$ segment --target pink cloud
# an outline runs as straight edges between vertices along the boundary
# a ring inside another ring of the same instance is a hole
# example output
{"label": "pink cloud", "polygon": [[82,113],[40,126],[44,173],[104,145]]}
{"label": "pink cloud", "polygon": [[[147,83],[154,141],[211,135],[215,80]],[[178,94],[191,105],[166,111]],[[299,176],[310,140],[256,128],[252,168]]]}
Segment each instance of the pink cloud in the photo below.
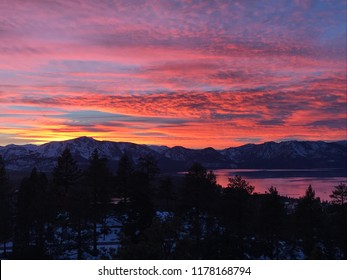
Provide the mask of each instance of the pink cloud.
{"label": "pink cloud", "polygon": [[[157,141],[155,135],[168,145],[178,141],[191,145],[227,146],[238,139],[250,137],[266,140],[283,139],[291,133],[307,139],[319,138],[323,134],[332,139],[344,138],[342,118],[346,117],[345,100],[345,4],[338,2],[289,1],[284,4],[277,1],[251,3],[246,1],[77,1],[15,1],[0,3],[1,14],[0,19],[0,107],[2,115],[0,122],[1,132],[38,141],[84,134],[96,137],[150,142]],[[76,123],[62,115],[67,112],[79,112],[88,110],[144,118],[184,118],[184,125],[149,122],[126,122],[118,119],[84,124]],[[38,107],[36,112],[17,107]],[[18,127],[18,123],[26,125],[28,129]],[[74,131],[72,124],[76,125],[79,131]],[[116,127],[111,132],[110,123]],[[46,134],[41,140],[36,136]]]}

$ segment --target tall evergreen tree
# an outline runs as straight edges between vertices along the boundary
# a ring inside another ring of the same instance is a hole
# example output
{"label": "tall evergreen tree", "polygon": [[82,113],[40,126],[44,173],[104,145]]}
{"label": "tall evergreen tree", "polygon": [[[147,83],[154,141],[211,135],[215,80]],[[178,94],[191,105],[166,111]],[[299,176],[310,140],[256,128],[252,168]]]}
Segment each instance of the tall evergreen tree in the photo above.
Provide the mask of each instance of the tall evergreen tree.
{"label": "tall evergreen tree", "polygon": [[297,223],[296,228],[298,232],[299,236],[303,241],[303,245],[305,253],[310,257],[311,257],[316,245],[319,240],[319,236],[321,231],[322,213],[322,208],[320,198],[316,196],[314,190],[310,184],[308,188],[307,188],[304,196],[300,198],[295,214]]}
{"label": "tall evergreen tree", "polygon": [[219,187],[216,182],[216,175],[211,171],[209,171],[199,163],[194,163],[191,167],[186,175],[182,195],[183,203],[185,211],[188,215],[191,225],[191,234],[193,238],[191,251],[192,255],[197,257],[200,255],[202,246],[201,241],[206,238],[208,221],[213,215],[215,203],[217,199],[219,191]]}
{"label": "tall evergreen tree", "polygon": [[347,203],[347,184],[345,183],[340,183],[339,185],[335,186],[334,187],[334,191],[333,189],[331,196],[330,194],[330,198],[332,198],[332,202],[334,203],[342,206]]}
{"label": "tall evergreen tree", "polygon": [[332,238],[338,245],[338,246],[342,251],[346,260],[347,256],[347,237],[346,239],[347,233],[347,187],[346,183],[340,183],[339,185],[335,186],[331,193],[330,198],[332,198],[332,203],[331,210],[332,210],[329,229],[331,233]]}
{"label": "tall evergreen tree", "polygon": [[[139,161],[138,170],[132,172],[130,177],[125,177],[130,175],[124,168],[122,172],[118,172],[117,175],[123,175],[123,179],[127,179],[128,188],[127,192],[129,196],[129,202],[126,209],[126,213],[127,219],[126,219],[123,231],[124,236],[123,240],[129,239],[133,243],[139,242],[142,232],[151,225],[154,214],[154,208],[152,200],[152,193],[153,189],[152,184],[159,169],[155,160],[151,155],[146,155],[148,156],[141,157]],[[126,167],[125,163],[123,167]]]}
{"label": "tall evergreen tree", "polygon": [[11,195],[8,175],[7,174],[4,160],[0,154],[0,242],[4,243],[3,244],[4,256],[5,258],[7,253],[7,248],[6,244],[8,240],[12,237],[12,214]]}
{"label": "tall evergreen tree", "polygon": [[281,199],[280,195],[275,187],[271,186],[268,190],[263,198],[262,203],[260,210],[260,220],[262,231],[265,236],[265,241],[268,245],[269,251],[269,255],[274,259],[278,259],[278,243],[285,216],[284,206]]}
{"label": "tall evergreen tree", "polygon": [[41,259],[47,257],[46,244],[47,239],[46,224],[49,218],[49,208],[47,204],[47,193],[48,181],[45,174],[37,172],[37,168],[34,168],[29,177],[23,179],[19,190],[18,197],[15,238],[14,243],[14,254],[16,258],[28,258]]}
{"label": "tall evergreen tree", "polygon": [[110,184],[111,174],[107,166],[107,160],[104,158],[100,158],[98,151],[95,149],[92,154],[89,161],[89,165],[88,169],[86,173],[87,183],[90,188],[92,207],[92,213],[91,213],[93,225],[93,251],[95,255],[97,252],[97,240],[98,236],[97,229],[97,224],[103,217],[107,212],[111,199]]}
{"label": "tall evergreen tree", "polygon": [[213,205],[214,198],[218,192],[218,186],[216,181],[216,177],[213,171],[209,171],[199,163],[194,163],[191,167],[185,177],[184,187],[183,192],[183,196],[186,203],[189,207],[193,208],[195,213],[199,216],[201,212],[209,211]]}
{"label": "tall evergreen tree", "polygon": [[[76,249],[77,253],[77,258],[82,259],[84,250],[88,250],[88,246],[86,241],[89,237],[89,232],[88,225],[86,222],[88,218],[88,211],[90,203],[90,195],[85,184],[82,184],[82,172],[78,167],[69,149],[67,147],[59,157],[55,168],[53,172],[53,187],[57,202],[57,221],[59,225],[61,233],[61,246],[62,250],[67,250]],[[71,230],[74,233],[71,235]]]}
{"label": "tall evergreen tree", "polygon": [[59,196],[67,197],[72,194],[74,186],[78,185],[82,175],[82,171],[78,168],[76,162],[73,158],[69,148],[65,148],[61,155],[58,158],[57,165],[53,171],[53,181],[55,190]]}
{"label": "tall evergreen tree", "polygon": [[236,175],[235,177],[229,179],[228,187],[223,189],[222,196],[222,201],[220,205],[221,217],[225,228],[224,237],[223,235],[225,245],[222,249],[224,258],[239,259],[243,259],[245,250],[245,239],[248,227],[251,226],[249,222],[252,217],[251,209],[252,210],[251,196],[255,188],[240,176]]}
{"label": "tall evergreen tree", "polygon": [[151,182],[156,176],[160,171],[157,161],[154,157],[153,155],[149,154],[146,155],[139,158],[139,165],[138,163],[139,171],[144,175],[144,179],[147,181],[143,182],[149,185]]}
{"label": "tall evergreen tree", "polygon": [[132,240],[136,242],[144,229],[151,225],[154,214],[154,208],[152,200],[152,194],[151,189],[148,183],[146,175],[142,172],[136,171],[133,175],[134,177],[131,184],[131,190],[128,206],[126,209],[127,219],[125,226],[125,232],[130,235]]}
{"label": "tall evergreen tree", "polygon": [[117,171],[116,176],[116,194],[123,198],[123,202],[125,205],[128,201],[130,195],[131,189],[131,185],[132,187],[131,181],[133,178],[134,168],[127,154],[123,154],[119,162]]}

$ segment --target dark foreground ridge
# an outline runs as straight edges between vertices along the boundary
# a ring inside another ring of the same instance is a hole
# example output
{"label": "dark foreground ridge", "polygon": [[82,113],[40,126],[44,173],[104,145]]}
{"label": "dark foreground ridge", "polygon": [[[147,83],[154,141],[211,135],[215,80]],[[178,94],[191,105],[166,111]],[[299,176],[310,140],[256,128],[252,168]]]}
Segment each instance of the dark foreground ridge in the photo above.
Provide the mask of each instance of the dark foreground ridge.
{"label": "dark foreground ridge", "polygon": [[274,186],[270,186],[264,194],[254,192],[255,187],[238,175],[228,178],[228,185],[223,189],[217,182],[216,175],[198,163],[194,163],[183,176],[175,176],[161,173],[155,158],[148,154],[139,158],[137,165],[125,154],[121,157],[117,168],[112,170],[108,167],[106,158],[101,158],[97,150],[93,150],[86,168],[79,168],[69,149],[65,148],[55,161],[55,166],[50,175],[33,168],[29,175],[14,183],[12,175],[7,172],[5,163],[0,155],[0,259],[207,259],[347,259],[347,187],[346,182],[331,186],[330,201],[321,201],[310,184],[301,198],[289,198],[281,195]]}

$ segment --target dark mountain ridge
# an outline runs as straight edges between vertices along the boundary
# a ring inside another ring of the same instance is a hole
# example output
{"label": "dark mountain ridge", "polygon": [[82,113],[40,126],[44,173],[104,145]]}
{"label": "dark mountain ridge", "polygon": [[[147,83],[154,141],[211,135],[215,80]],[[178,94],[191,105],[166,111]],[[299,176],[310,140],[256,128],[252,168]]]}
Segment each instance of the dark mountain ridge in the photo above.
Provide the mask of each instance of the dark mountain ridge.
{"label": "dark mountain ridge", "polygon": [[93,150],[97,149],[102,157],[107,158],[111,167],[115,168],[121,156],[126,152],[136,165],[141,156],[151,154],[156,158],[162,171],[185,171],[193,162],[198,162],[210,169],[233,168],[327,168],[346,168],[347,148],[347,141],[326,142],[322,141],[287,141],[278,143],[274,142],[266,142],[262,144],[251,144],[219,150],[210,147],[202,149],[190,149],[179,146],[172,147],[136,144],[124,142],[100,141],[87,137],[82,137],[65,141],[55,141],[40,145],[8,145],[0,148],[0,155],[2,155],[9,170],[29,170],[35,166],[42,171],[52,171],[56,163],[57,158],[67,146],[82,169],[88,164],[88,160]]}

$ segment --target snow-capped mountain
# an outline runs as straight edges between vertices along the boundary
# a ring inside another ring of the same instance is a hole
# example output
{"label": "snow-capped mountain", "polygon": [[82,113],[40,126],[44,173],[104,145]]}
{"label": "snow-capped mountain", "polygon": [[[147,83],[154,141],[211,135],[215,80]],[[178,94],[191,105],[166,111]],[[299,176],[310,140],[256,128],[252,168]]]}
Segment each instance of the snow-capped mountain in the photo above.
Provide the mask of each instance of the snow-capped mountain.
{"label": "snow-capped mountain", "polygon": [[56,141],[37,146],[35,145],[9,145],[4,147],[0,147],[0,153],[5,160],[6,168],[12,170],[19,170],[30,169],[34,166],[44,171],[49,171],[53,169],[56,164],[57,159],[62,153],[65,148],[69,148],[77,163],[82,167],[87,164],[92,153],[96,148],[101,156],[109,159],[111,163],[117,162],[124,153],[129,154],[135,162],[143,155],[156,153],[146,145],[139,145],[131,143],[122,142],[98,141],[88,137],[81,137],[75,139],[64,141]]}
{"label": "snow-capped mountain", "polygon": [[347,148],[347,141],[330,142],[316,141],[289,141],[277,143],[273,142],[268,142],[261,144],[249,144],[234,148],[229,148],[222,150],[216,150],[212,148],[198,149],[190,149],[178,146],[170,148],[165,146],[142,145],[123,142],[98,141],[88,137],[82,137],[71,140],[56,142],[52,142],[41,145],[8,145],[4,147],[0,147],[0,155],[2,155],[5,161],[7,170],[29,170],[36,167],[43,171],[50,171],[54,168],[58,157],[67,146],[79,165],[84,168],[88,163],[88,159],[96,148],[102,157],[107,158],[111,166],[115,166],[120,158],[124,153],[128,154],[136,165],[139,158],[144,155],[151,154],[157,159],[160,166],[163,171],[186,170],[193,162],[198,162],[211,169],[224,168],[306,168],[329,167],[346,168]]}
{"label": "snow-capped mountain", "polygon": [[249,144],[235,148],[229,148],[221,151],[222,154],[238,163],[238,167],[245,168],[306,168],[329,167],[346,167],[347,151],[347,141],[330,142],[316,141],[286,141],[281,143],[269,142],[257,145],[253,144]]}

